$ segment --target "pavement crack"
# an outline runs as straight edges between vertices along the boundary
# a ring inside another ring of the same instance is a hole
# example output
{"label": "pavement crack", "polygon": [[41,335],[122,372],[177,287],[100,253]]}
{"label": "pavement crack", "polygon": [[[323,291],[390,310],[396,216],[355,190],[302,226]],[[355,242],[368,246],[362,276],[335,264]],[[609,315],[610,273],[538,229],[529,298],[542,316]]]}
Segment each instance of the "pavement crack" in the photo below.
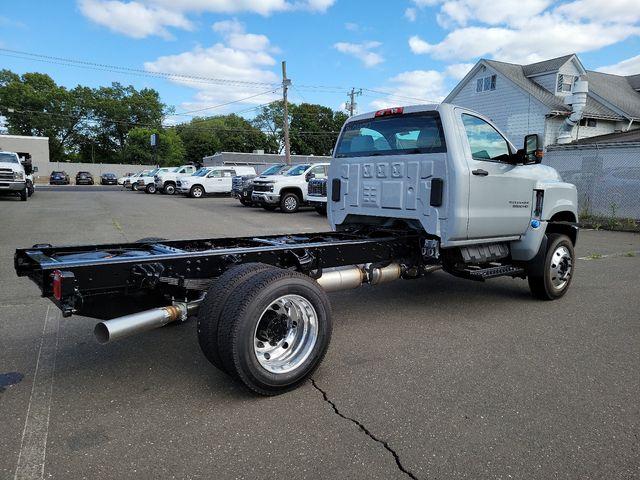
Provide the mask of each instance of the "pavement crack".
{"label": "pavement crack", "polygon": [[320,387],[318,385],[313,378],[309,378],[310,381],[314,388],[322,394],[324,401],[330,405],[336,415],[355,424],[363,432],[374,441],[380,444],[392,455],[399,470],[413,480],[419,480],[416,476],[404,466],[397,452],[385,441],[374,435],[369,429],[356,419],[347,416],[340,411],[334,402],[330,399],[325,391]]}

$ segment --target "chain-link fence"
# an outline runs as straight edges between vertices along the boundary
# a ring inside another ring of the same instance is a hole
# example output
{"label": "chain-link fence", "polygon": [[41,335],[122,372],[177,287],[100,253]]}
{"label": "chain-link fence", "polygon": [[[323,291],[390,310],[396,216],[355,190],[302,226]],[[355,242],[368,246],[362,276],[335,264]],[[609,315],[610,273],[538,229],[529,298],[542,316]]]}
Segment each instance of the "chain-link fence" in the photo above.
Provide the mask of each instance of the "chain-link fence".
{"label": "chain-link fence", "polygon": [[548,147],[543,162],[559,171],[564,181],[575,184],[578,190],[579,212],[582,217],[597,216],[609,218],[640,220],[640,142],[570,145],[554,145]]}

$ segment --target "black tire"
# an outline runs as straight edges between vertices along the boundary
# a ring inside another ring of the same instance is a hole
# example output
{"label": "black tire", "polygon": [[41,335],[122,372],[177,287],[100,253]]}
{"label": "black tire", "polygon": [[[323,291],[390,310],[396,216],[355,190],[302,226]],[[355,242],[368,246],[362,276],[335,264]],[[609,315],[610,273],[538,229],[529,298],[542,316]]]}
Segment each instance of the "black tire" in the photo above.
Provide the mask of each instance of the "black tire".
{"label": "black tire", "polygon": [[162,192],[168,195],[174,195],[176,191],[176,188],[174,184],[172,183],[166,183]]}
{"label": "black tire", "polygon": [[195,185],[190,189],[189,196],[192,198],[201,198],[204,196],[205,192],[203,187],[199,185]]}
{"label": "black tire", "polygon": [[137,182],[136,182],[131,185],[132,191],[136,191],[136,192],[138,191],[138,187],[139,187]]}
{"label": "black tire", "polygon": [[268,265],[260,263],[248,263],[231,267],[224,274],[217,278],[209,288],[204,300],[198,309],[197,324],[198,339],[202,351],[207,359],[217,368],[233,376],[233,373],[226,370],[218,351],[218,330],[221,313],[230,296],[239,285],[244,282],[251,276],[259,272],[273,268]]}
{"label": "black tire", "polygon": [[[225,369],[235,375],[253,392],[263,395],[277,395],[294,389],[307,379],[319,365],[326,354],[330,341],[332,329],[330,304],[327,295],[317,283],[307,276],[288,270],[273,268],[252,275],[237,286],[230,295],[221,313],[218,329],[218,351]],[[273,373],[261,364],[254,349],[256,344],[256,331],[266,310],[279,299],[291,295],[296,296],[312,307],[312,311],[316,318],[317,329],[315,339],[309,344],[307,353],[299,359],[299,365],[284,373]]]}
{"label": "black tire", "polygon": [[31,182],[27,182],[27,187],[28,197],[31,197],[33,194],[35,190],[35,189],[32,183]]}
{"label": "black tire", "polygon": [[27,201],[29,196],[27,188],[25,187],[22,191],[21,190],[19,195],[21,201]]}
{"label": "black tire", "polygon": [[278,207],[274,205],[262,205],[262,208],[267,211],[271,212],[275,211]]}
{"label": "black tire", "polygon": [[145,193],[150,194],[155,194],[157,190],[155,184],[151,184],[145,187]]}
{"label": "black tire", "polygon": [[[559,234],[548,234],[547,250],[544,258],[544,262],[541,275],[528,275],[528,281],[531,292],[534,297],[543,300],[554,300],[563,296],[569,289],[575,269],[576,262],[573,244],[568,236]],[[569,267],[568,276],[564,282],[559,285],[555,285],[553,281],[558,281],[556,275],[554,268],[558,265],[557,260],[560,258],[563,263]],[[568,261],[558,253],[560,251],[567,252],[570,257]]]}
{"label": "black tire", "polygon": [[285,193],[280,200],[280,204],[281,212],[289,214],[295,213],[299,210],[300,206],[300,199],[297,194],[293,193]]}
{"label": "black tire", "polygon": [[245,198],[240,198],[240,200],[239,200],[242,205],[248,207],[252,207],[253,205],[254,204],[250,201],[243,199]]}
{"label": "black tire", "polygon": [[166,238],[158,237],[146,237],[135,241],[134,243],[145,243],[160,242],[167,241],[167,239]]}
{"label": "black tire", "polygon": [[315,207],[316,212],[320,215],[323,216],[327,216],[327,209],[326,205],[319,205]]}

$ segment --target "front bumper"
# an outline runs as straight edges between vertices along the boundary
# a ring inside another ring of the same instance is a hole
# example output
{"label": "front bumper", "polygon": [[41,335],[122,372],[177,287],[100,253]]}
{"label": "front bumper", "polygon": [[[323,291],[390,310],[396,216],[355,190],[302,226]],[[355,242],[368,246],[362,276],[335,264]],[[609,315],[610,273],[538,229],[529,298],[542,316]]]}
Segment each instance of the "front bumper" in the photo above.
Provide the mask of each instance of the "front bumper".
{"label": "front bumper", "polygon": [[94,183],[93,180],[87,179],[76,179],[76,185],[90,185]]}
{"label": "front bumper", "polygon": [[251,200],[254,202],[264,204],[278,204],[280,201],[280,195],[278,194],[267,192],[256,192],[254,191],[251,196]]}
{"label": "front bumper", "polygon": [[65,180],[53,179],[55,180],[50,180],[49,183],[51,185],[68,185],[70,182],[66,180]]}
{"label": "front bumper", "polygon": [[322,206],[327,205],[327,199],[326,197],[316,196],[308,196],[307,200],[310,205],[315,206]]}
{"label": "front bumper", "polygon": [[5,192],[3,193],[12,192],[18,192],[23,191],[26,187],[26,182],[12,182],[0,181],[0,192]]}

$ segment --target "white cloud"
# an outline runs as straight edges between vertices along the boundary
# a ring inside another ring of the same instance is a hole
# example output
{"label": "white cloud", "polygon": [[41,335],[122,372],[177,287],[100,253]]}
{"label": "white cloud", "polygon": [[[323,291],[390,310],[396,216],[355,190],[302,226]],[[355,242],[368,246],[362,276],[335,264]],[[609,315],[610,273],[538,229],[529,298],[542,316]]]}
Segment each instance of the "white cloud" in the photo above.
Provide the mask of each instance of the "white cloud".
{"label": "white cloud", "polygon": [[463,78],[473,68],[475,64],[471,63],[460,63],[448,65],[445,69],[445,74],[446,76],[455,80],[459,80]]}
{"label": "white cloud", "polygon": [[597,69],[597,71],[614,74],[621,75],[633,75],[640,74],[640,55],[638,55],[622,61],[615,64],[601,67]]}
{"label": "white cloud", "polygon": [[81,12],[92,21],[119,33],[135,38],[142,38],[152,35],[158,35],[170,39],[170,34],[165,27],[173,27],[188,30],[192,29],[192,24],[182,13],[161,7],[147,6],[141,3],[135,2],[127,3],[115,0],[104,1],[100,0],[80,0],[79,5]]}
{"label": "white cloud", "polygon": [[416,70],[401,73],[388,80],[389,86],[378,89],[377,90],[389,93],[385,96],[371,102],[371,107],[375,109],[387,108],[397,106],[424,103],[439,102],[445,97],[448,91],[445,81],[447,76],[440,72],[433,70]]}
{"label": "white cloud", "polygon": [[417,18],[417,9],[412,7],[406,9],[404,14],[406,19],[410,21],[411,22],[415,22]]}
{"label": "white cloud", "polygon": [[[174,55],[162,56],[155,60],[144,64],[146,70],[152,72],[164,72],[179,75],[213,78],[232,79],[241,82],[256,82],[276,85],[281,81],[273,69],[277,62],[271,54],[278,49],[273,47],[266,36],[246,33],[242,24],[234,20],[215,23],[212,28],[223,37],[223,41],[206,48],[199,46],[189,51]],[[209,84],[184,78],[174,78],[172,82],[198,90],[192,101],[186,102],[181,107],[187,111],[225,103],[250,97],[270,88],[264,85],[226,84]],[[276,99],[276,94],[268,94],[243,101],[245,105],[256,105]],[[221,113],[238,110],[238,104],[225,108],[217,109],[208,113]]]}
{"label": "white cloud", "polygon": [[358,24],[353,22],[348,22],[344,24],[345,29],[349,31],[353,31],[354,32],[359,31],[360,28]]}
{"label": "white cloud", "polygon": [[627,24],[637,23],[640,19],[640,5],[637,0],[578,0],[559,6],[556,11],[559,13],[572,18],[602,22],[609,22]]}
{"label": "white cloud", "polygon": [[359,43],[354,43],[340,42],[333,45],[335,49],[342,53],[350,55],[358,59],[368,68],[370,68],[384,62],[384,58],[379,53],[372,51],[377,49],[382,45],[380,42],[370,41],[371,42]]}
{"label": "white cloud", "polygon": [[301,10],[323,13],[333,5],[336,0],[130,0],[78,0],[79,9],[87,18],[116,32],[135,38],[142,38],[152,35],[157,35],[167,38],[171,38],[167,27],[189,30],[193,28],[193,24],[188,18],[188,14],[205,12],[222,14],[245,13],[255,13],[265,16],[284,11]]}

